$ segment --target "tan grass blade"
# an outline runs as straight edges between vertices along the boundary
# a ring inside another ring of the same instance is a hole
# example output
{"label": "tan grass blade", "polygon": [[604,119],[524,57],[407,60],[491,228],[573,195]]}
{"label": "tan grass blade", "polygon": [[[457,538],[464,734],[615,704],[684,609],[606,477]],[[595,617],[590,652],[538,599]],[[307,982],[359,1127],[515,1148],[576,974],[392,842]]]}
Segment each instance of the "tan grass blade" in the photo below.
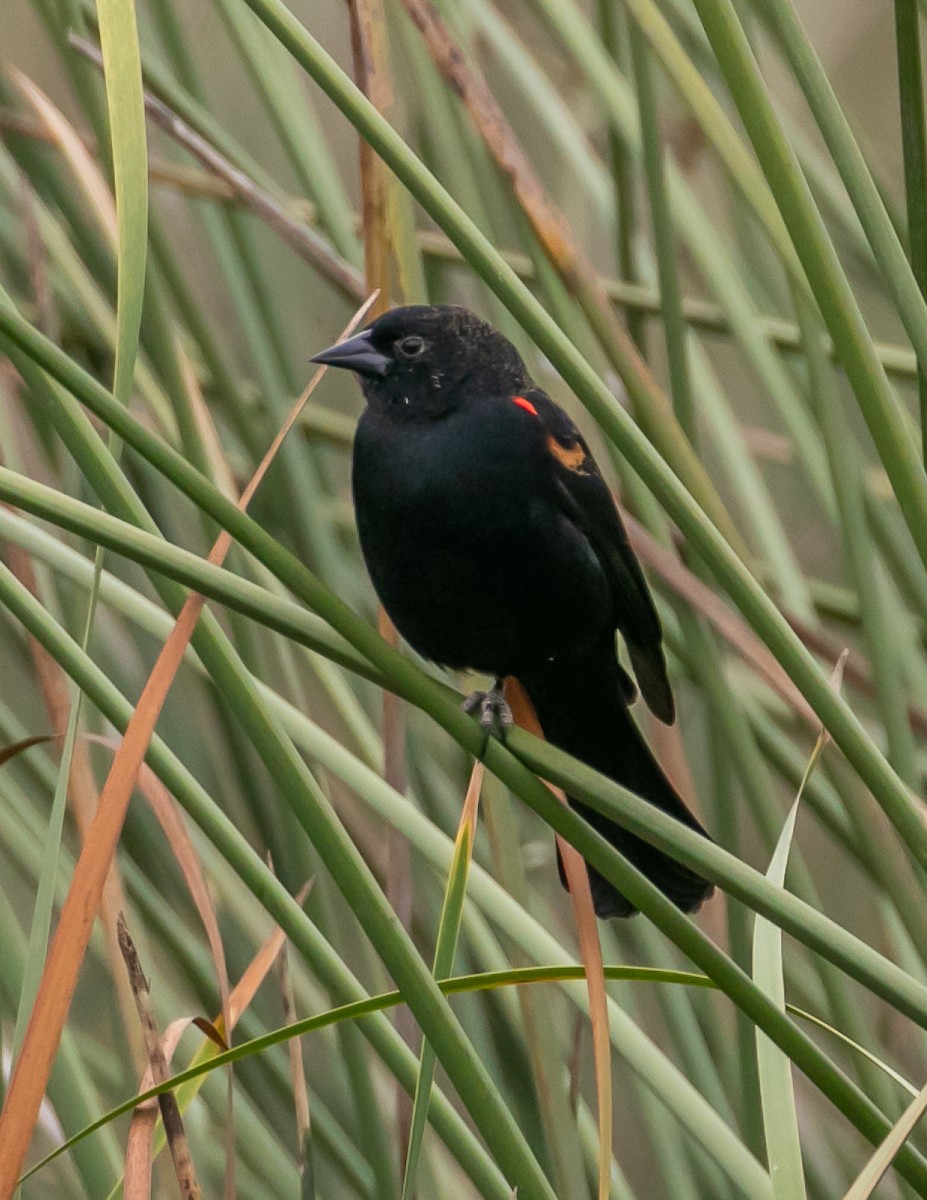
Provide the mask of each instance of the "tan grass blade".
{"label": "tan grass blade", "polygon": [[927,1109],[927,1084],[925,1084],[869,1160],[861,1173],[845,1195],[844,1200],[869,1200],[879,1183],[890,1167],[894,1158],[912,1133]]}
{"label": "tan grass blade", "polygon": [[[233,1028],[252,1001],[258,989],[271,969],[285,942],[285,935],[279,926],[275,926],[250,963],[231,992],[230,1007],[231,1028]],[[295,898],[300,906],[304,905],[312,887],[312,881],[307,881],[300,889]],[[229,1037],[220,1017],[215,1023],[223,1035]]]}
{"label": "tan grass blade", "polygon": [[[285,936],[279,926],[275,926],[248,965],[238,982],[231,991],[229,1006],[231,1024],[226,1027],[222,1014],[218,1014],[214,1022],[206,1022],[196,1017],[192,1021],[208,1038],[194,1057],[195,1062],[226,1049],[226,1040],[258,990],[272,968],[285,943]],[[179,1109],[184,1113],[207,1077],[200,1077],[180,1086],[177,1090]],[[307,882],[296,895],[297,902],[303,906],[311,888],[311,883]],[[152,1160],[157,1157],[164,1144],[163,1131],[159,1140],[155,1140],[149,1155]],[[148,1132],[149,1142],[155,1136],[156,1114]],[[118,1186],[107,1200],[117,1200]]]}
{"label": "tan grass blade", "polygon": [[[391,269],[395,261],[392,194],[395,190],[389,170],[367,141],[360,137],[358,145],[361,192],[361,228],[364,250],[364,273],[367,292],[379,289],[379,299],[371,315],[377,316],[391,306]],[[387,112],[394,101],[382,0],[348,0],[355,82],[381,114]],[[402,700],[386,689],[382,695],[383,774],[386,781],[402,795],[407,788],[406,730]],[[397,830],[389,828],[387,852],[386,894],[403,927],[410,931],[413,912],[412,863],[409,843]],[[397,1084],[395,1091],[399,1163],[406,1160],[412,1117],[412,1100],[407,1091]],[[393,1015],[396,1028],[408,1046],[416,1048],[418,1029],[409,1007],[403,1006]],[[399,634],[382,605],[378,607],[378,630],[390,646],[399,646]]]}
{"label": "tan grass blade", "polygon": [[[152,1138],[159,1114],[159,1107],[156,1099],[152,1098],[139,1104],[133,1112],[126,1144],[123,1200],[151,1200]],[[182,1035],[193,1021],[193,1017],[177,1018],[171,1022],[160,1041],[161,1054],[168,1067]],[[142,1076],[138,1091],[143,1092],[151,1088],[155,1081],[150,1063]]]}
{"label": "tan grass blade", "polygon": [[[311,1118],[301,1039],[294,1036],[287,1045],[294,1104],[297,1147],[296,1158],[303,1195],[306,1191],[302,1181],[308,1176],[310,1189],[312,1185],[312,1175]],[[284,940],[277,961],[277,966],[282,1002],[284,1023],[288,1025],[296,1022],[297,1016],[295,997],[289,971],[287,946]]]}
{"label": "tan grass blade", "polygon": [[115,250],[118,239],[118,228],[115,202],[100,167],[78,133],[60,110],[34,82],[13,66],[8,70],[16,87],[36,112],[51,138],[64,155],[78,183],[88,200],[95,219],[111,247]]}
{"label": "tan grass blade", "polygon": [[[170,1076],[169,1067],[163,1053],[151,1002],[149,983],[143,971],[136,949],[129,933],[124,916],[120,913],[118,925],[119,946],[125,961],[145,1038],[153,1081],[160,1084]],[[202,1195],[174,1091],[165,1091],[158,1097],[159,1108],[167,1135],[181,1195],[192,1200],[201,1200]]]}
{"label": "tan grass blade", "polygon": [[[180,868],[205,930],[218,982],[223,1016],[226,1029],[230,1029],[229,982],[223,945],[214,906],[202,870],[198,854],[186,828],[179,806],[152,770],[142,762],[137,785],[150,804],[163,830]],[[227,1073],[227,1107],[225,1127],[226,1145],[226,1167],[224,1193],[227,1200],[232,1200],[235,1194],[234,1149],[234,1072],[231,1066]]]}
{"label": "tan grass blade", "polygon": [[[608,1200],[611,1176],[613,1123],[612,1082],[612,1061],[603,960],[597,924],[585,862],[579,852],[564,839],[557,834],[557,845],[567,878],[579,943],[581,960],[585,969],[589,1001],[597,1097],[599,1145],[598,1170],[598,1200]],[[518,681],[510,678],[506,680],[505,689],[517,725],[542,738],[543,732],[527,693]],[[566,796],[560,788],[551,788],[562,804],[567,804]]]}
{"label": "tan grass blade", "polygon": [[[100,915],[106,935],[105,950],[109,970],[114,983],[117,1003],[136,1070],[141,1071],[146,1058],[135,1014],[135,1007],[117,945],[117,915],[128,907],[118,865],[114,858],[107,875],[100,908]],[[66,732],[70,711],[69,685],[63,670],[34,637],[29,637],[29,644],[43,701],[57,740],[66,744]],[[98,788],[85,742],[79,736],[74,742],[68,781],[67,796],[83,843],[88,837],[99,802]],[[11,546],[8,551],[10,566],[17,578],[38,598],[39,590],[31,559],[24,551]]]}
{"label": "tan grass blade", "polygon": [[[611,1175],[613,1114],[612,1101],[612,1061],[602,954],[586,865],[581,855],[558,834],[557,843],[567,877],[580,946],[580,956],[585,968],[590,1009],[598,1109],[599,1156],[598,1161],[598,1200],[608,1200]],[[563,804],[567,799],[560,789],[553,788]]]}
{"label": "tan grass blade", "polygon": [[[228,1026],[230,989],[223,944],[215,911],[197,851],[187,830],[179,807],[160,779],[146,764],[142,763],[139,773],[138,787],[147,800],[163,830],[186,883],[204,928],[215,968],[223,1014]],[[98,743],[116,752],[121,743],[111,738],[86,735],[87,739]]]}

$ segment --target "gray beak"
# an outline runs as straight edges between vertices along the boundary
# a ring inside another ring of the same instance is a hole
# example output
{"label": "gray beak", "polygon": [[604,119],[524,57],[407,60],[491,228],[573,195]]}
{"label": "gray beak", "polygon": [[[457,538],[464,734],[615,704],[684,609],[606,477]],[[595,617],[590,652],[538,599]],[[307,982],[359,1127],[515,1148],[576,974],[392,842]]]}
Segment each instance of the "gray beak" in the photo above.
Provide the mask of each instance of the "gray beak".
{"label": "gray beak", "polygon": [[350,338],[332,346],[313,357],[311,362],[352,370],[362,375],[375,376],[386,376],[393,365],[393,360],[372,346],[370,330],[365,330]]}

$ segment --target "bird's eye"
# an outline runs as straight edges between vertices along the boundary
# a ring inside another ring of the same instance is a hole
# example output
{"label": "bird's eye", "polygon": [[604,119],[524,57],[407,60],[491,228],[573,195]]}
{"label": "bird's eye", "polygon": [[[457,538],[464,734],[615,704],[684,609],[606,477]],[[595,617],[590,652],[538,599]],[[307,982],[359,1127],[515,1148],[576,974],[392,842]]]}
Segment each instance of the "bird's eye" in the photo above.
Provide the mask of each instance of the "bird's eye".
{"label": "bird's eye", "polygon": [[420,336],[409,336],[398,342],[396,348],[400,356],[407,359],[413,359],[419,357],[425,349],[425,341]]}

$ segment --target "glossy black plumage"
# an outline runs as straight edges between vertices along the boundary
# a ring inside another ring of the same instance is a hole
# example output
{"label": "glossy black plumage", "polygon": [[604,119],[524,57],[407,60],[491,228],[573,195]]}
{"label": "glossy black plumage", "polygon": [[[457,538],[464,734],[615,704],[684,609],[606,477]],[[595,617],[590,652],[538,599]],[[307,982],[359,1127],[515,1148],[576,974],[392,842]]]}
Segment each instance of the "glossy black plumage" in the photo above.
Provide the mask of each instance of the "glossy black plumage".
{"label": "glossy black plumage", "polygon": [[[673,722],[674,708],[662,650],[660,625],[649,591],[609,491],[581,435],[567,415],[532,382],[518,353],[504,336],[464,308],[417,306],[390,310],[360,334],[316,358],[357,372],[367,401],[354,444],[353,490],[361,547],[377,594],[402,635],[421,655],[447,666],[519,678],[530,696],[549,740],[704,834],[651,755],[628,709],[637,690],[616,659],[615,630],[622,633],[642,696],[661,721]],[[571,804],[685,911],[694,911],[711,891],[711,886],[687,868],[572,799]],[[590,867],[595,909],[602,917],[630,915],[635,909]]]}

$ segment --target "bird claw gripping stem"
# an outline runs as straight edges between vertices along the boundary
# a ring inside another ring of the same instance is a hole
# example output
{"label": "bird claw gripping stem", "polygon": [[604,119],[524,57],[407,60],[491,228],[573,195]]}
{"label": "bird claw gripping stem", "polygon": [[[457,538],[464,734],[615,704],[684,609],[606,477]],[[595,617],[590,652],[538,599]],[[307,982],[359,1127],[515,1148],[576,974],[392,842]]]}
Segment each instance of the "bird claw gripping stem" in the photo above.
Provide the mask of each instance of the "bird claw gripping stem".
{"label": "bird claw gripping stem", "polygon": [[463,701],[462,708],[467,714],[479,711],[479,722],[481,727],[488,732],[495,732],[501,736],[515,725],[511,708],[504,695],[501,680],[497,680],[490,691],[474,691]]}

